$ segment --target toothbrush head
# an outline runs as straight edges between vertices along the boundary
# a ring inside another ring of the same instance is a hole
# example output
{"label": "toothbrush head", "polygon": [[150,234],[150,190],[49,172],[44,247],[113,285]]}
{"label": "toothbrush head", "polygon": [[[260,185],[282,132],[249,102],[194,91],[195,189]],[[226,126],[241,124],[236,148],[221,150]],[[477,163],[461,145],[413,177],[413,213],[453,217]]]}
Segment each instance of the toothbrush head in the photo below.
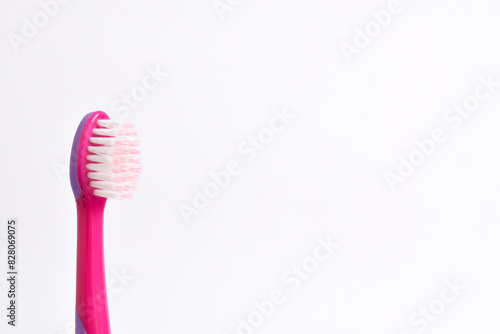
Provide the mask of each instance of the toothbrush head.
{"label": "toothbrush head", "polygon": [[111,121],[106,113],[99,111],[87,114],[82,120],[74,137],[70,165],[70,176],[71,184],[76,200],[83,197],[90,198],[96,197],[104,198],[126,199],[131,198],[136,186],[141,169],[140,158],[140,152],[138,146],[137,132],[132,124]]}

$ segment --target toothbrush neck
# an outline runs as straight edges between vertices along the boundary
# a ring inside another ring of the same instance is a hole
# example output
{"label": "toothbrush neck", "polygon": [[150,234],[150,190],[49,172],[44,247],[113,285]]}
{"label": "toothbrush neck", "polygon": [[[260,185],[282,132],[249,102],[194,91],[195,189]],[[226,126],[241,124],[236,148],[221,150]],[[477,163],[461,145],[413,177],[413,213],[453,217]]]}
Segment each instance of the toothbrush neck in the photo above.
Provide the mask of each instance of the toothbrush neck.
{"label": "toothbrush neck", "polygon": [[106,290],[103,234],[103,217],[106,199],[94,196],[90,197],[83,197],[77,200],[78,227],[77,246],[77,290],[76,299],[77,315],[87,334],[108,334],[110,331]]}

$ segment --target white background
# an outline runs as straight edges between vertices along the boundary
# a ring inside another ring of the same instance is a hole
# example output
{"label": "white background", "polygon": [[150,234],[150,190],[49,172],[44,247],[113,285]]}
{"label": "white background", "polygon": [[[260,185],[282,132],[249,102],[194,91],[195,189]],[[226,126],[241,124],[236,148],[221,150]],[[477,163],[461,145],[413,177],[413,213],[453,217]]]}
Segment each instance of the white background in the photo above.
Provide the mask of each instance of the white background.
{"label": "white background", "polygon": [[[2,310],[0,333],[65,334],[74,316],[76,229],[75,205],[66,170],[68,152],[80,119],[89,111],[104,110],[114,119],[134,122],[140,131],[143,172],[135,199],[128,202],[109,200],[105,215],[105,243],[108,274],[124,271],[131,277],[110,297],[110,311],[113,333],[235,334],[238,317],[246,318],[254,309],[253,302],[268,298],[273,288],[286,291],[286,300],[254,333],[380,334],[419,333],[408,319],[441,295],[446,279],[455,279],[468,288],[427,327],[425,333],[499,333],[499,300],[500,144],[500,87],[455,130],[442,119],[449,108],[473,94],[481,76],[500,78],[500,2],[492,0],[401,0],[402,11],[348,63],[340,48],[341,42],[353,43],[356,29],[373,20],[370,12],[386,8],[389,1],[275,0],[244,0],[220,19],[211,1],[72,1],[59,7],[59,12],[16,52],[8,39],[11,32],[20,35],[24,22],[42,9],[37,1],[2,1],[0,7],[0,130],[1,140],[0,213],[1,271],[6,271],[5,231],[7,218],[16,217],[20,225],[18,328],[9,328]],[[178,206],[192,203],[194,188],[203,188],[210,180],[209,172],[220,171],[230,160],[240,161],[243,171],[186,225]],[[398,169],[398,156],[408,157],[417,147],[414,141],[428,138],[435,127],[444,128],[448,138],[392,192],[383,174]],[[251,163],[238,153],[238,145],[268,125],[275,109],[285,108],[296,117]],[[313,254],[318,239],[329,236],[341,246],[294,292],[282,280],[283,273]],[[170,75],[128,114],[115,112],[112,103],[141,83],[148,67],[158,67]],[[6,280],[0,280],[0,305],[6,305]]]}

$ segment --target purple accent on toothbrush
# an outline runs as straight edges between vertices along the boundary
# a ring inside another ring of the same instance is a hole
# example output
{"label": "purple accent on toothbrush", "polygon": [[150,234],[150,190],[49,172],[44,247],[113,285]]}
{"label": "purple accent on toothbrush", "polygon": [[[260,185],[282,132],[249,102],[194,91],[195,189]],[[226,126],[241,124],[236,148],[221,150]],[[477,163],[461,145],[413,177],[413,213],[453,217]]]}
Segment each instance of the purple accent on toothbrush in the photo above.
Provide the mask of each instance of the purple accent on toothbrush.
{"label": "purple accent on toothbrush", "polygon": [[87,334],[87,333],[84,327],[78,314],[78,312],[75,312],[75,334]]}
{"label": "purple accent on toothbrush", "polygon": [[80,123],[76,132],[73,142],[70,161],[70,181],[72,189],[76,199],[81,198],[81,188],[79,184],[77,171],[78,151],[81,134],[88,120],[93,113],[93,111],[84,117]]}

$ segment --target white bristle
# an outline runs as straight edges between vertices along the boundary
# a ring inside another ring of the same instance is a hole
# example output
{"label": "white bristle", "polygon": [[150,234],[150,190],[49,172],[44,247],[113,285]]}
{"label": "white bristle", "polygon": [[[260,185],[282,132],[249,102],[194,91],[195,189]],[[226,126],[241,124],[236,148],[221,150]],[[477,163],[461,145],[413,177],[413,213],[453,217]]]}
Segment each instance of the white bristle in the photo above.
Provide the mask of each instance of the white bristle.
{"label": "white bristle", "polygon": [[88,170],[98,172],[109,173],[112,171],[113,167],[113,165],[111,164],[98,163],[94,163],[92,164],[87,164],[86,166]]}
{"label": "white bristle", "polygon": [[89,146],[88,148],[89,152],[96,154],[104,154],[109,155],[113,154],[114,149],[113,147],[105,146]]}
{"label": "white bristle", "polygon": [[116,183],[109,181],[91,181],[90,184],[91,187],[100,189],[105,190],[116,190]]}
{"label": "white bristle", "polygon": [[96,189],[98,190],[94,190],[94,195],[96,196],[115,199],[120,199],[120,193],[119,193],[115,191],[108,190],[104,190]]}
{"label": "white bristle", "polygon": [[87,160],[95,162],[106,163],[111,163],[113,162],[113,158],[110,156],[104,155],[100,155],[92,154],[87,156]]}
{"label": "white bristle", "polygon": [[118,130],[114,129],[100,128],[93,129],[93,135],[108,136],[115,136],[118,134]]}
{"label": "white bristle", "polygon": [[124,123],[112,121],[108,119],[106,120],[98,120],[97,123],[99,126],[109,128],[116,128],[123,127]]}
{"label": "white bristle", "polygon": [[91,137],[90,140],[91,143],[99,145],[112,146],[115,144],[115,138],[111,138],[95,137]]}
{"label": "white bristle", "polygon": [[89,139],[91,144],[88,148],[89,154],[86,159],[90,162],[86,165],[88,171],[87,176],[91,180],[90,185],[94,190],[94,195],[102,197],[121,199],[131,198],[132,193],[135,189],[139,174],[141,170],[138,145],[137,134],[132,124],[116,122],[108,120],[98,120],[97,125],[103,128],[97,128],[93,130],[94,136]]}
{"label": "white bristle", "polygon": [[112,177],[109,173],[97,172],[90,172],[86,174],[89,179],[95,180],[108,181],[112,181]]}

